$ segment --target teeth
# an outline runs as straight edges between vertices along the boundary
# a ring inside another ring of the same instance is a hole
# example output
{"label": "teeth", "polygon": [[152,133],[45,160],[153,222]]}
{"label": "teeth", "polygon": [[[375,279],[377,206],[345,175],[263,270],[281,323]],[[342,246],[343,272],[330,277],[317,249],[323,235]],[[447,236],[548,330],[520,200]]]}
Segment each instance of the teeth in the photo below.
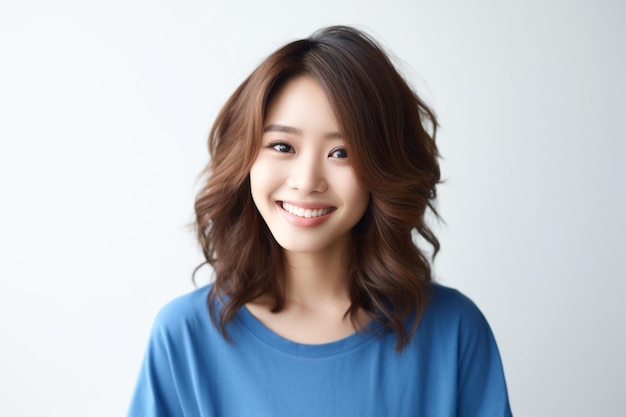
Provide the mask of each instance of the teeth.
{"label": "teeth", "polygon": [[331,210],[330,208],[310,209],[306,209],[299,207],[293,205],[282,201],[282,208],[290,213],[299,217],[308,218],[313,218],[328,214]]}

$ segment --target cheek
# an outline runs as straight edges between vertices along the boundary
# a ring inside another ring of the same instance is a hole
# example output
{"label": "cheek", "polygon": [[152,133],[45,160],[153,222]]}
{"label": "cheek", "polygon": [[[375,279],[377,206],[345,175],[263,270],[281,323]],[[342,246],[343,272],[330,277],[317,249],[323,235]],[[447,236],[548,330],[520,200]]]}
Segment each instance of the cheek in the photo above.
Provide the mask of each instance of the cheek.
{"label": "cheek", "polygon": [[358,208],[360,212],[360,218],[364,214],[369,204],[370,197],[370,193],[360,185],[358,187],[358,191],[355,195],[355,204]]}
{"label": "cheek", "polygon": [[369,203],[369,192],[356,178],[353,174],[342,177],[341,184],[342,193],[346,202],[352,205],[354,210],[363,213]]}
{"label": "cheek", "polygon": [[275,170],[272,170],[272,166],[263,160],[257,160],[253,165],[250,171],[250,187],[252,196],[254,201],[257,206],[267,200],[267,198],[271,192],[275,190],[278,185],[278,176]]}
{"label": "cheek", "polygon": [[263,186],[264,182],[263,177],[263,171],[256,162],[252,167],[250,171],[250,190],[254,201],[257,206],[259,202],[258,200],[261,194],[264,187]]}

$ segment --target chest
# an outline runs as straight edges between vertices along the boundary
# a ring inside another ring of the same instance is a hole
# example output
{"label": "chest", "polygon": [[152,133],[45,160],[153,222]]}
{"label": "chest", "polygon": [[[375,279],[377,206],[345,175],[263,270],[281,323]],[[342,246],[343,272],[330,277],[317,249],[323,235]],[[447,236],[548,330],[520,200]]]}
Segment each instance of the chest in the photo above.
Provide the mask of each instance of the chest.
{"label": "chest", "polygon": [[392,341],[362,347],[329,357],[301,356],[272,349],[248,340],[248,345],[222,351],[218,350],[211,356],[203,358],[200,372],[196,373],[195,381],[183,382],[190,386],[189,391],[204,394],[191,396],[181,404],[193,404],[194,411],[189,415],[214,416],[379,416],[383,415],[404,416],[431,416],[442,417],[455,415],[456,377],[454,358],[434,357],[418,348],[407,349],[401,354],[395,353]]}

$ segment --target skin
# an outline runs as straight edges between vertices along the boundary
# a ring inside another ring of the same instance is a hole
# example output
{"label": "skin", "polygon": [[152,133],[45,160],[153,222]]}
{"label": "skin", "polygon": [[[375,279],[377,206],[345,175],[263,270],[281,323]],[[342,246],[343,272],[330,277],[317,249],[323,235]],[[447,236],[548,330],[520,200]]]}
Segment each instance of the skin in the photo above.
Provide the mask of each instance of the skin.
{"label": "skin", "polygon": [[[269,105],[261,149],[250,171],[251,193],[256,206],[276,240],[284,251],[286,262],[285,272],[286,306],[280,313],[271,313],[272,300],[264,296],[246,305],[250,312],[268,327],[280,335],[296,342],[314,344],[331,342],[348,336],[357,330],[345,315],[350,303],[347,287],[345,253],[350,241],[350,231],[363,215],[368,205],[369,194],[356,178],[326,95],[318,83],[309,77],[298,77],[287,83],[278,93]],[[366,313],[360,312],[358,322],[362,324],[368,322]]]}

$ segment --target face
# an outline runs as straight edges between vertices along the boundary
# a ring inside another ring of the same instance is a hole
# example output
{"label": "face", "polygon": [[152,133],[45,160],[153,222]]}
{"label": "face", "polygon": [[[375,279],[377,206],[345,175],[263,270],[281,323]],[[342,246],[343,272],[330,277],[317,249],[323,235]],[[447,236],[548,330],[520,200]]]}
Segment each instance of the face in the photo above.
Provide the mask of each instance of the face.
{"label": "face", "polygon": [[261,148],[250,172],[251,193],[257,208],[274,237],[286,252],[315,253],[323,251],[341,251],[349,241],[350,231],[362,217],[368,205],[369,193],[358,181],[354,174],[348,154],[325,93],[316,81],[308,77],[298,77],[288,82],[270,102],[264,128]]}

